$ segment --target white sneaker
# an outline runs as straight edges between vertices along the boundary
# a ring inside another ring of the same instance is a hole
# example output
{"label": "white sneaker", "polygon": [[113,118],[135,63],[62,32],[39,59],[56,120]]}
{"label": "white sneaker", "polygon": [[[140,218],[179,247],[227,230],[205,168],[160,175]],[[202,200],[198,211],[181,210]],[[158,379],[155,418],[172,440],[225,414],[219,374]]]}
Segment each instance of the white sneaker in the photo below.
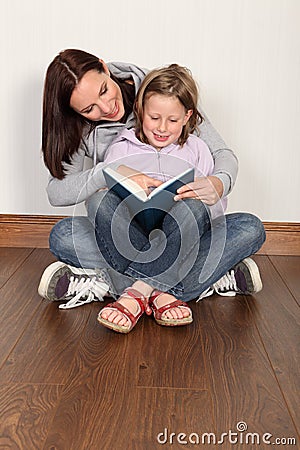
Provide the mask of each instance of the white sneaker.
{"label": "white sneaker", "polygon": [[222,296],[234,296],[238,294],[249,295],[259,292],[262,288],[262,283],[258,267],[252,258],[246,258],[235,266],[220,279],[200,295],[197,301],[216,293]]}
{"label": "white sneaker", "polygon": [[62,262],[58,261],[49,265],[45,270],[42,275],[38,289],[38,293],[42,297],[52,301],[70,300],[65,304],[59,305],[59,308],[64,309],[74,308],[93,301],[103,301],[103,297],[108,294],[109,284],[102,279],[94,270],[88,269],[79,269],[68,265]]}

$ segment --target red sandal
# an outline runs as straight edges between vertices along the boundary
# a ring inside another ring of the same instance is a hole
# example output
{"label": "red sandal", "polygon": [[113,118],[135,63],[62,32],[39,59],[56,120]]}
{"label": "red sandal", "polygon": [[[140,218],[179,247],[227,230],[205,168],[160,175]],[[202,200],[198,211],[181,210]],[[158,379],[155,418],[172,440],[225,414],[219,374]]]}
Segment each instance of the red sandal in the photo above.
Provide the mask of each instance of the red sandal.
{"label": "red sandal", "polygon": [[[127,297],[131,297],[136,300],[139,306],[139,312],[135,315],[132,313],[123,305],[118,301],[111,303],[106,306],[99,312],[97,320],[104,326],[113,330],[120,333],[129,333],[133,328],[136,324],[145,311],[147,315],[151,315],[152,311],[149,306],[148,300],[145,296],[135,289],[131,288],[126,288],[121,295],[121,298],[125,293]],[[121,325],[111,322],[106,319],[102,318],[102,313],[106,310],[116,310],[119,312],[130,321],[130,325],[128,326]]]}
{"label": "red sandal", "polygon": [[[180,300],[174,300],[167,304],[159,308],[156,306],[155,301],[160,295],[165,294],[170,295],[170,297],[175,298],[167,293],[160,291],[156,290],[151,293],[149,300],[149,304],[154,314],[154,318],[158,324],[165,326],[180,326],[184,325],[189,324],[193,321],[192,313],[191,309],[187,305],[187,303]],[[175,319],[175,318],[169,319],[171,318],[164,317],[164,312],[176,307],[188,309],[190,313],[188,317],[180,318]]]}

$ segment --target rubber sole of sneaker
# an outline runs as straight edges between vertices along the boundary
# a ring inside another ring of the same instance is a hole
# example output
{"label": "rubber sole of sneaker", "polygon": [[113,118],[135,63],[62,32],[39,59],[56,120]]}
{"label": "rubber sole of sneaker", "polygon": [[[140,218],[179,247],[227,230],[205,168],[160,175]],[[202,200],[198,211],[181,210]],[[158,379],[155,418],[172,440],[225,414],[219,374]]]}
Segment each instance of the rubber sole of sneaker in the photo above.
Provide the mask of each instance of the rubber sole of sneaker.
{"label": "rubber sole of sneaker", "polygon": [[256,293],[262,290],[263,284],[262,286],[262,282],[257,264],[250,258],[245,258],[241,263],[246,265],[246,266],[251,274],[251,276],[253,284],[253,293]]}
{"label": "rubber sole of sneaker", "polygon": [[38,288],[38,294],[43,298],[54,301],[58,301],[62,299],[56,298],[54,298],[48,294],[49,290],[50,283],[54,276],[59,272],[72,272],[66,264],[62,262],[58,261],[49,265],[45,270],[42,275]]}

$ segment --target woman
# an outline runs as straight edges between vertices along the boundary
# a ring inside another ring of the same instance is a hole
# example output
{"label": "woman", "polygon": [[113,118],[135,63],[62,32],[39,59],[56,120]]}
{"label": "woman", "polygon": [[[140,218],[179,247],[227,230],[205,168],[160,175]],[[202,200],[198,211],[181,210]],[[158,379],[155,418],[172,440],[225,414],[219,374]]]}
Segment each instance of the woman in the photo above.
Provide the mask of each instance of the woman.
{"label": "woman", "polygon": [[[133,108],[135,95],[146,72],[133,65],[118,63],[107,65],[96,57],[80,50],[66,50],[58,55],[49,66],[45,81],[43,115],[43,137],[42,146],[45,163],[51,174],[47,190],[50,203],[55,206],[72,205],[88,200],[89,208],[93,209],[93,202],[99,201],[99,190],[105,186],[102,170],[105,151],[117,134],[124,128],[130,128],[134,125]],[[62,220],[53,228],[50,238],[50,249],[60,262],[48,267],[42,277],[39,289],[40,295],[53,300],[71,297],[68,306],[80,304],[83,296],[90,302],[95,296],[100,299],[108,286],[102,281],[108,281],[110,291],[119,294],[133,282],[130,276],[120,276],[100,255],[95,238],[93,224],[85,217],[74,217]],[[257,265],[247,257],[259,249],[266,237],[260,220],[249,214],[228,215],[224,234],[224,226],[216,226],[213,238],[223,242],[222,254],[214,256],[215,266],[211,265],[202,281],[199,277],[211,253],[211,230],[201,242],[201,253],[195,259],[193,267],[188,267],[179,287],[170,286],[170,294],[180,295],[186,300],[191,300],[201,293],[215,291],[225,294],[246,293],[256,292],[262,288]],[[223,196],[230,192],[235,182],[237,171],[237,159],[205,118],[200,127],[201,138],[206,142],[214,158],[214,172],[210,177],[204,178],[196,193],[199,199],[212,206]],[[145,188],[156,185],[157,181],[140,173],[134,179]],[[90,169],[84,169],[84,160],[87,155],[95,165]],[[190,192],[183,192],[179,198],[187,198]],[[94,269],[102,269],[100,278]],[[93,269],[91,273],[84,269]]]}

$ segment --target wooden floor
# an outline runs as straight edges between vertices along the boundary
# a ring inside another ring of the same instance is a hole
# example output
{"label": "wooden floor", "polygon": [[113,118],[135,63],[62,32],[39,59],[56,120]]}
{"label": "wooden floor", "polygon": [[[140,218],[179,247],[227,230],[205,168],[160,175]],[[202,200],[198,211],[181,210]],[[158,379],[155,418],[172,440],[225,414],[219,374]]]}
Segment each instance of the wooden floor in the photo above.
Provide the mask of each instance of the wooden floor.
{"label": "wooden floor", "polygon": [[300,448],[299,353],[300,257],[272,256],[256,256],[264,284],[264,290],[253,297],[226,298],[214,296],[197,303],[191,302],[195,320],[192,325],[176,329],[160,327],[149,317],[142,318],[134,330],[128,335],[117,334],[99,325],[95,319],[102,304],[94,303],[69,311],[58,310],[57,304],[41,300],[37,293],[37,286],[43,269],[54,260],[47,249],[0,248],[0,449],[98,450],[107,449],[139,450],[193,448],[256,449],[270,448],[267,441],[279,448]]}

